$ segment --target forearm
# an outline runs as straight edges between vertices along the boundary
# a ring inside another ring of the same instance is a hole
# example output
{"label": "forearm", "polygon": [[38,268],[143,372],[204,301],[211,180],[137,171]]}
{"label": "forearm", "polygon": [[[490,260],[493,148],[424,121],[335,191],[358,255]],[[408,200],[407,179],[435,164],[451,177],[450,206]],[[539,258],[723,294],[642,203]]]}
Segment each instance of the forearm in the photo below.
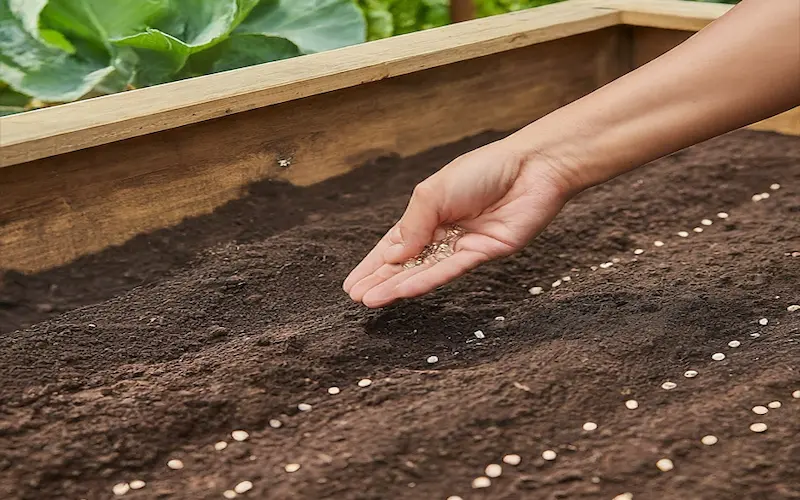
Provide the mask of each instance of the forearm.
{"label": "forearm", "polygon": [[800,0],[744,0],[727,14],[670,52],[579,100],[554,112],[512,135],[507,140],[512,147],[536,155],[544,155],[565,164],[565,174],[574,190],[580,190],[602,182],[665,155],[800,105]]}

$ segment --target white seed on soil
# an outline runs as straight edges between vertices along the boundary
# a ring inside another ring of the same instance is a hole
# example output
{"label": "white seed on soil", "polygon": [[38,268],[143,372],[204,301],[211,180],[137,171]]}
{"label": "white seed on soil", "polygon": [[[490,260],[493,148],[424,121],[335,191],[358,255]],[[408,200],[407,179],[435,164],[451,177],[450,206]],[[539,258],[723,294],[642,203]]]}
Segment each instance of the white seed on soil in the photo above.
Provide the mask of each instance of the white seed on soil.
{"label": "white seed on soil", "polygon": [[766,318],[760,318],[758,322],[760,325],[765,326],[768,324],[768,319]]}
{"label": "white seed on soil", "polygon": [[223,497],[227,499],[231,499],[235,498],[238,494],[235,491],[231,490],[227,490],[223,492]]}
{"label": "white seed on soil", "polygon": [[660,241],[661,240],[656,240],[654,243],[655,246],[658,247],[662,247],[664,246],[664,242]]}
{"label": "white seed on soil", "polygon": [[781,407],[782,405],[780,401],[773,401],[767,404],[768,408],[772,409],[776,409]]}
{"label": "white seed on soil", "polygon": [[669,390],[673,389],[677,387],[677,384],[668,380],[661,385],[662,389]]}
{"label": "white seed on soil", "polygon": [[310,404],[304,403],[300,403],[297,407],[299,411],[304,412],[310,411],[312,410],[312,406]]}
{"label": "white seed on soil", "polygon": [[333,387],[328,388],[327,392],[331,395],[337,395],[340,393],[340,389],[337,387],[333,386]]}
{"label": "white seed on soil", "polygon": [[557,454],[555,451],[551,450],[545,450],[542,454],[542,458],[545,460],[550,461],[554,460],[557,458]]}
{"label": "white seed on soil", "polygon": [[569,282],[571,281],[571,277],[569,276],[564,276],[566,277],[562,277],[561,281],[565,282]]}
{"label": "white seed on soil", "polygon": [[437,356],[433,355],[431,356],[429,356],[426,361],[430,364],[434,364],[438,362],[439,360],[439,358]]}
{"label": "white seed on soil", "polygon": [[301,465],[297,463],[289,463],[291,464],[287,464],[284,468],[287,473],[293,473],[298,471],[301,467]]}
{"label": "white seed on soil", "polygon": [[676,234],[679,236],[685,238],[689,236],[689,233],[685,231],[680,231]]}
{"label": "white seed on soil", "polygon": [[749,335],[753,338],[757,338],[760,337],[760,333],[756,333],[758,332],[754,333],[752,333]]}
{"label": "white seed on soil", "polygon": [[614,263],[610,262],[600,263],[599,267],[603,269],[607,269],[614,265],[612,264]]}
{"label": "white seed on soil", "polygon": [[709,219],[703,219],[702,221],[701,219],[701,224],[705,226],[709,226],[713,224],[713,221]]}
{"label": "white seed on soil", "polygon": [[484,339],[485,337],[485,333],[480,330],[474,332],[474,336],[478,339]]}
{"label": "white seed on soil", "polygon": [[762,200],[763,199],[768,199],[770,196],[770,194],[766,192],[760,194]]}
{"label": "white seed on soil", "polygon": [[796,390],[792,392],[792,397],[795,399],[800,399],[800,390]]}
{"label": "white seed on soil", "polygon": [[800,310],[800,305],[794,304],[789,306],[788,305],[787,310],[789,312],[794,312]]}
{"label": "white seed on soil", "polygon": [[753,432],[759,433],[764,432],[767,430],[767,425],[764,423],[754,423],[750,425],[750,430]]}
{"label": "white seed on soil", "polygon": [[756,194],[751,197],[753,198],[751,198],[753,202],[758,202],[762,200],[762,196],[760,194]]}
{"label": "white seed on soil", "polygon": [[499,477],[502,473],[502,467],[498,464],[489,464],[485,469],[485,475],[490,478],[495,478]]}
{"label": "white seed on soil", "polygon": [[358,382],[358,386],[364,388],[365,388],[371,385],[372,383],[373,382],[369,379],[362,379]]}
{"label": "white seed on soil", "polygon": [[561,280],[555,280],[557,281],[553,282],[551,286],[554,288],[559,286],[563,283],[562,282]]}
{"label": "white seed on soil", "polygon": [[271,419],[269,422],[270,427],[277,429],[281,427],[282,427],[282,423],[280,420],[276,419]]}
{"label": "white seed on soil", "polygon": [[635,400],[629,400],[625,402],[625,406],[630,410],[633,410],[638,408],[639,406],[638,402]]}
{"label": "white seed on soil", "polygon": [[615,264],[621,262],[621,259],[616,257],[611,259],[611,262]]}
{"label": "white seed on soil", "polygon": [[767,413],[769,411],[767,407],[759,405],[752,408],[753,412],[759,415],[763,415]]}
{"label": "white seed on soil", "polygon": [[633,500],[633,494],[629,492],[626,492],[615,496],[612,500]]}
{"label": "white seed on soil", "polygon": [[701,438],[701,443],[707,446],[711,446],[717,443],[719,439],[715,436],[711,435],[707,435]]}
{"label": "white seed on soil", "polygon": [[729,214],[725,212],[719,212],[718,214],[717,212],[717,217],[721,219],[727,219],[729,216]]}
{"label": "white seed on soil", "polygon": [[214,449],[217,451],[221,451],[227,448],[228,444],[226,441],[220,441],[214,444]]}
{"label": "white seed on soil", "polygon": [[497,316],[496,318],[495,316],[495,321],[505,321],[505,317],[503,316]]}
{"label": "white seed on soil", "polygon": [[112,492],[117,496],[121,496],[127,494],[130,489],[130,487],[128,483],[117,483],[119,484],[115,484],[112,488]]}
{"label": "white seed on soil", "polygon": [[535,286],[529,289],[529,293],[533,295],[538,295],[542,293],[543,293],[543,288],[538,286]]}
{"label": "white seed on soil", "polygon": [[658,460],[656,464],[657,468],[663,472],[667,472],[672,470],[674,469],[674,465],[672,461],[670,459],[666,458],[661,458],[663,459]]}
{"label": "white seed on soil", "polygon": [[146,486],[146,482],[142,480],[134,480],[129,483],[131,489],[134,490],[138,490],[143,488]]}
{"label": "white seed on soil", "polygon": [[644,253],[644,250],[640,248],[636,248],[633,253],[636,255],[640,255]]}
{"label": "white seed on soil", "polygon": [[716,361],[720,361],[725,359],[725,354],[721,353],[716,353],[712,355],[712,359]]}
{"label": "white seed on soil", "polygon": [[684,377],[689,378],[693,378],[697,376],[698,374],[698,372],[694,370],[688,370],[684,373]]}
{"label": "white seed on soil", "polygon": [[475,478],[472,482],[472,488],[476,489],[487,488],[492,485],[491,484],[491,480],[487,477],[482,476]]}
{"label": "white seed on soil", "polygon": [[171,469],[175,470],[179,470],[184,468],[184,465],[182,461],[177,459],[172,459],[167,462],[167,466]]}
{"label": "white seed on soil", "polygon": [[462,497],[456,495],[452,495],[452,496],[447,497],[447,500],[463,500]]}
{"label": "white seed on soil", "polygon": [[242,494],[245,493],[253,488],[253,483],[249,481],[243,481],[239,483],[234,487],[234,491],[238,494]]}
{"label": "white seed on soil", "polygon": [[590,269],[593,271],[595,271],[599,268],[596,266],[590,266]]}
{"label": "white seed on soil", "polygon": [[776,183],[774,183],[770,185],[770,189],[774,191],[780,189],[780,184]]}
{"label": "white seed on soil", "polygon": [[593,431],[597,429],[598,425],[594,422],[585,422],[582,427],[584,431]]}
{"label": "white seed on soil", "polygon": [[519,455],[515,454],[508,454],[503,457],[502,461],[507,464],[510,465],[515,466],[520,464],[521,462],[521,458]]}
{"label": "white seed on soil", "polygon": [[242,430],[236,430],[231,433],[231,437],[235,440],[241,442],[246,441],[249,437],[249,435],[246,431]]}
{"label": "white seed on soil", "polygon": [[740,346],[741,344],[741,342],[737,340],[733,340],[728,343],[728,346],[732,348],[736,348]]}
{"label": "white seed on soil", "polygon": [[693,227],[693,231],[697,233],[701,233],[703,232],[703,228],[699,227],[695,227],[694,229]]}

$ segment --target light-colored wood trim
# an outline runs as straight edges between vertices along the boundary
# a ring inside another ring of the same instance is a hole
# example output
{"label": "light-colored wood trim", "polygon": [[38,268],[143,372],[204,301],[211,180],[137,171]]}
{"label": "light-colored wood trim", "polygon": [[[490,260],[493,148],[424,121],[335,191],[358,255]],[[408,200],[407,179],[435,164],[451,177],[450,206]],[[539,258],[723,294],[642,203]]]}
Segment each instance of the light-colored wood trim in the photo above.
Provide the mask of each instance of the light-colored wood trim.
{"label": "light-colored wood trim", "polygon": [[593,8],[594,3],[577,0],[509,14],[476,20],[331,51],[114,95],[102,97],[0,118],[0,168],[12,165],[113,142],[284,102],[510,50],[613,26],[619,23],[619,13],[615,10]]}
{"label": "light-colored wood trim", "polygon": [[726,13],[733,6],[718,3],[694,2],[683,0],[607,0],[597,3],[603,7],[619,11],[621,16],[620,22],[626,25],[676,30],[699,31],[711,22]]}

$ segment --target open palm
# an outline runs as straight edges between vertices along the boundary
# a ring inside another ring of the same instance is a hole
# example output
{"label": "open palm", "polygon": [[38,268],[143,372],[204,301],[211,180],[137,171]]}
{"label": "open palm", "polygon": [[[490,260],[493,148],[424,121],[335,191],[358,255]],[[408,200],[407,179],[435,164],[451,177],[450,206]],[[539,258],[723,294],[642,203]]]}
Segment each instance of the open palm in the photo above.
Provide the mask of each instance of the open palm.
{"label": "open palm", "polygon": [[[563,206],[568,197],[568,189],[555,168],[544,161],[528,158],[515,152],[501,140],[459,157],[416,187],[404,215],[386,234],[345,280],[344,289],[352,299],[369,307],[383,307],[399,299],[419,296],[447,283],[487,261],[508,255],[520,249],[545,228]],[[465,232],[452,243],[452,255],[445,258],[431,259],[410,268],[403,264],[419,255],[426,246],[443,239],[455,223]]]}

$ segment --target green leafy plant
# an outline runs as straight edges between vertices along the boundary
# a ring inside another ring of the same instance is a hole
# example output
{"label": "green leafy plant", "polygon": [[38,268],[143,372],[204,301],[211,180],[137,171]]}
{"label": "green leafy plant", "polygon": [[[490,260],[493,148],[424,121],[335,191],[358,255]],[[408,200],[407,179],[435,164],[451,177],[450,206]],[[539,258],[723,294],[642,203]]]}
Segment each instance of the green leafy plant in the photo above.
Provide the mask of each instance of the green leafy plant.
{"label": "green leafy plant", "polygon": [[0,114],[6,114],[45,104],[72,101],[83,97],[110,93],[322,51],[366,41],[366,26],[364,17],[354,0],[0,0]]}
{"label": "green leafy plant", "polygon": [[446,25],[450,23],[450,11],[449,0],[359,0],[359,4],[364,11],[368,25],[368,40],[374,40]]}

